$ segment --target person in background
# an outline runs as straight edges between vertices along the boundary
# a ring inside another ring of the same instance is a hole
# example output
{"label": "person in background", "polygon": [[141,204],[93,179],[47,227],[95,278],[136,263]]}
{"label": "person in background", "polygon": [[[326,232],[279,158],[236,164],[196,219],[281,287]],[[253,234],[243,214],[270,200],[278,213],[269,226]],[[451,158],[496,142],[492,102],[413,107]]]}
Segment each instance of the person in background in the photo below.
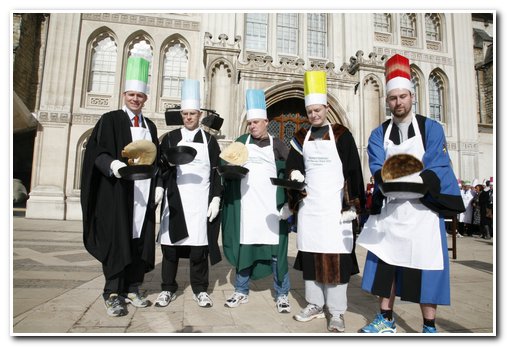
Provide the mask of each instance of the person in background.
{"label": "person in background", "polygon": [[475,234],[481,235],[482,231],[480,227],[481,223],[481,213],[479,203],[479,197],[483,189],[483,185],[479,183],[478,179],[474,179],[472,183],[472,187],[473,197],[471,205],[473,210],[471,227],[472,231],[472,235]]}
{"label": "person in background", "polygon": [[489,181],[485,181],[484,187],[482,191],[479,195],[480,224],[481,238],[487,239],[491,239],[492,233],[492,218],[493,216],[492,211],[493,199]]}
{"label": "person in background", "polygon": [[[371,322],[359,330],[363,333],[396,333],[396,325],[393,313],[395,299],[398,295],[402,300],[419,303],[422,315],[422,333],[437,333],[435,324],[437,305],[450,305],[450,283],[448,251],[444,218],[455,216],[464,210],[463,203],[447,150],[445,136],[442,126],[438,122],[413,113],[414,90],[411,80],[409,59],[397,54],[386,61],[387,101],[392,117],[371,132],[368,143],[369,168],[375,179],[375,185],[372,212],[356,242],[368,250],[362,282],[362,289],[379,297],[380,311]],[[405,198],[385,198],[379,188],[383,182],[381,172],[385,160],[396,154],[409,154],[420,160],[425,167],[421,172],[411,175],[412,183],[420,183],[429,189],[421,199]]]}
{"label": "person in background", "polygon": [[281,140],[270,135],[267,128],[268,122],[264,91],[257,89],[247,89],[246,94],[247,124],[249,132],[237,138],[236,142],[244,143],[248,151],[248,159],[244,166],[250,172],[241,180],[224,180],[224,203],[222,217],[222,233],[224,254],[228,261],[235,267],[234,292],[225,302],[225,307],[234,308],[248,302],[250,280],[260,279],[273,274],[276,307],[279,313],[289,313],[291,309],[288,295],[290,290],[290,281],[287,262],[288,240],[287,219],[290,215],[284,189],[271,184],[270,178],[282,178],[288,151],[287,147]]}
{"label": "person in background", "polygon": [[325,71],[306,71],[304,80],[305,106],[311,126],[308,130],[303,128],[299,130],[291,141],[291,147],[287,161],[286,176],[293,180],[306,183],[305,192],[292,191],[289,201],[290,206],[297,218],[297,246],[298,252],[294,267],[301,271],[305,284],[305,298],[308,305],[293,317],[298,321],[306,322],[316,318],[325,318],[324,306],[326,306],[330,315],[327,327],[330,332],[345,332],[345,322],[344,315],[347,309],[347,288],[351,276],[359,272],[355,251],[355,235],[352,223],[363,210],[365,201],[365,193],[361,165],[355,141],[349,129],[340,124],[331,124],[328,120],[327,84]]}
{"label": "person in background", "polygon": [[374,178],[372,175],[369,182],[366,187],[365,196],[365,208],[362,214],[359,216],[360,220],[360,227],[361,229],[364,225],[364,224],[368,218],[373,201],[374,182]]}
{"label": "person in background", "polygon": [[[149,62],[142,57],[132,56],[127,60],[126,81],[123,97],[124,105],[122,109],[106,113],[97,122],[87,143],[83,162],[81,188],[81,201],[83,220],[83,236],[84,244],[88,252],[101,262],[105,281],[103,293],[107,314],[114,317],[127,315],[127,302],[138,308],[148,307],[150,303],[139,293],[139,288],[144,280],[144,274],[154,269],[155,253],[155,209],[154,198],[155,180],[150,178],[133,181],[122,179],[120,169],[126,166],[126,158],[121,157],[121,153],[125,146],[136,140],[149,140],[158,148],[157,130],[154,123],[142,114],[142,109],[147,99],[147,86]],[[157,165],[157,160],[151,165]]]}
{"label": "person in background", "polygon": [[474,196],[469,181],[462,181],[462,185],[461,194],[465,210],[466,211],[459,214],[460,230],[460,234],[468,236],[472,236],[471,224],[472,220],[473,210],[472,201]]}
{"label": "person in background", "polygon": [[194,148],[197,153],[194,159],[190,163],[179,165],[172,163],[165,167],[156,188],[156,200],[162,200],[160,228],[158,239],[163,253],[161,291],[156,301],[155,306],[165,307],[176,298],[177,285],[176,278],[180,258],[189,258],[190,282],[194,299],[200,307],[212,307],[213,301],[208,293],[209,281],[208,257],[212,266],[222,260],[218,243],[220,223],[219,213],[222,187],[220,178],[216,171],[219,160],[220,149],[216,138],[199,127],[201,115],[200,106],[200,81],[187,79],[182,82],[181,113],[184,127],[170,132],[162,138],[160,149],[162,153],[172,147],[185,146]]}

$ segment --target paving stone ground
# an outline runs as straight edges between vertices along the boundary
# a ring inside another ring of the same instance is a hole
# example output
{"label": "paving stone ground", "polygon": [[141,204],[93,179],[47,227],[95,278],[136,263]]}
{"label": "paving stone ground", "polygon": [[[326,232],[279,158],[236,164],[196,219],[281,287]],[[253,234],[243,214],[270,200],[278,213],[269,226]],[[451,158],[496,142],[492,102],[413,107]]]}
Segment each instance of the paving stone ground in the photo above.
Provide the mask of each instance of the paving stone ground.
{"label": "paving stone ground", "polygon": [[[307,304],[304,299],[304,283],[299,272],[291,268],[289,272],[292,288],[289,296],[292,307],[291,314],[279,314],[276,310],[273,296],[272,279],[268,278],[251,282],[251,290],[248,303],[233,309],[224,307],[224,302],[233,292],[231,278],[235,275],[232,266],[225,260],[210,268],[210,292],[215,305],[208,309],[199,308],[193,300],[189,282],[188,260],[182,258],[177,278],[180,288],[175,301],[165,308],[152,307],[137,309],[129,305],[129,314],[119,318],[113,318],[106,315],[101,293],[104,283],[100,264],[85,251],[82,242],[82,225],[80,221],[33,220],[14,215],[12,222],[12,248],[11,335],[19,336],[32,335],[104,335],[115,334],[152,335],[277,336],[328,335],[326,319],[317,319],[304,323],[295,321],[292,316]],[[451,259],[451,306],[438,307],[437,327],[442,335],[467,335],[496,336],[494,241],[475,237],[457,238],[457,259]],[[346,328],[345,335],[360,336],[357,331],[373,318],[378,309],[377,298],[360,290],[361,273],[351,280],[348,291],[348,310],[345,314]],[[399,335],[419,334],[422,324],[419,305],[397,301],[394,308]],[[161,253],[157,246],[156,268],[146,276],[142,289],[145,295],[154,303],[160,289]],[[291,234],[289,242],[289,264],[293,264],[297,252],[295,234]],[[356,250],[361,271],[364,265],[366,251],[359,246]]]}

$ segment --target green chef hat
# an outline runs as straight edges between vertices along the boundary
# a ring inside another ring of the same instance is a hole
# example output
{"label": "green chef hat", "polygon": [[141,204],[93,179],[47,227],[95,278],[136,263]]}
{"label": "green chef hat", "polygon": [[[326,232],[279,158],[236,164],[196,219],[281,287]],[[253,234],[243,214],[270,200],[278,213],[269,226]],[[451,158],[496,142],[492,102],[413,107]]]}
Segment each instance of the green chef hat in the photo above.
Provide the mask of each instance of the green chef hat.
{"label": "green chef hat", "polygon": [[134,91],[142,93],[147,94],[147,86],[149,70],[149,61],[142,57],[138,56],[132,56],[128,58],[126,73],[125,89],[124,90],[125,92],[130,91]]}

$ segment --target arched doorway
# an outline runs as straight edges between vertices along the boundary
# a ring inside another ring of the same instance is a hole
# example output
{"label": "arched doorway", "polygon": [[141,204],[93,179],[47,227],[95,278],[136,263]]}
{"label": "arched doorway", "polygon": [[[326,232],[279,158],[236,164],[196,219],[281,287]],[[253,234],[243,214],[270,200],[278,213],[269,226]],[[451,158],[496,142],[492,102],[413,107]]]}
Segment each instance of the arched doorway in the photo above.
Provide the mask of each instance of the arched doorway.
{"label": "arched doorway", "polygon": [[268,128],[268,132],[274,137],[279,137],[288,146],[290,145],[290,141],[298,130],[302,128],[309,128],[310,124],[306,115],[304,100],[300,98],[291,97],[291,98],[284,99],[277,102],[267,108],[267,112],[269,121]]}

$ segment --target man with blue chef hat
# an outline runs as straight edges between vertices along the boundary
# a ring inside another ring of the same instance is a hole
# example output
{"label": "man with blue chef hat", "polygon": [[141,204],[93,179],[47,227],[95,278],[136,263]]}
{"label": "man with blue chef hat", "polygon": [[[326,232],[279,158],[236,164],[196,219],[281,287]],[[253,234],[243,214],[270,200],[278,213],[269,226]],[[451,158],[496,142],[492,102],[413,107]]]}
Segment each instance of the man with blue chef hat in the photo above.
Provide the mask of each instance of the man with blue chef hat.
{"label": "man with blue chef hat", "polygon": [[264,91],[259,89],[247,89],[246,94],[247,124],[249,133],[239,137],[236,141],[245,144],[249,155],[244,167],[250,171],[240,180],[224,179],[224,206],[222,214],[222,233],[224,254],[228,261],[235,267],[234,292],[225,303],[225,307],[234,308],[248,302],[250,279],[256,280],[273,274],[276,307],[279,313],[288,313],[291,309],[288,296],[290,288],[287,260],[288,239],[287,220],[289,213],[284,189],[271,184],[270,178],[276,178],[283,175],[288,148],[279,138],[275,138],[268,133],[268,121]]}
{"label": "man with blue chef hat", "polygon": [[215,137],[202,129],[199,124],[202,113],[200,109],[200,83],[196,80],[183,80],[181,94],[181,115],[184,127],[172,131],[165,135],[160,144],[161,155],[171,148],[178,146],[193,147],[197,153],[190,163],[181,164],[169,163],[162,170],[156,189],[155,201],[162,201],[160,227],[158,238],[163,254],[161,291],[156,301],[155,306],[165,307],[176,298],[177,286],[176,277],[180,258],[188,258],[190,266],[190,282],[194,299],[200,307],[212,307],[213,301],[208,292],[209,282],[209,274],[208,257],[212,266],[221,261],[221,256],[218,241],[220,222],[219,214],[222,189],[221,180],[216,171],[219,160],[220,148]]}

